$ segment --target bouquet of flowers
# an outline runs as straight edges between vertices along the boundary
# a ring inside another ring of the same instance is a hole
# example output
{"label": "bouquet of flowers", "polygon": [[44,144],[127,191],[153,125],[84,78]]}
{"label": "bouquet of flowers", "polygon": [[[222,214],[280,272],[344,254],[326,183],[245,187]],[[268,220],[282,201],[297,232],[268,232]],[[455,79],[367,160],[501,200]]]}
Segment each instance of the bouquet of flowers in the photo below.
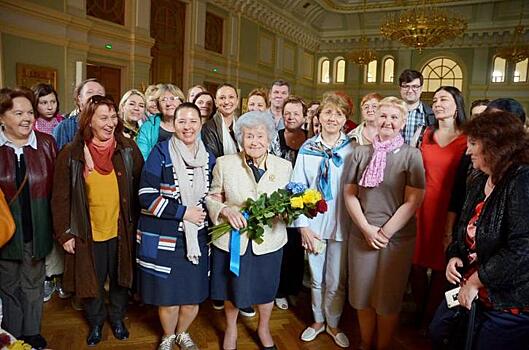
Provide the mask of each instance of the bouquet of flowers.
{"label": "bouquet of flowers", "polygon": [[[243,214],[247,220],[247,226],[239,231],[241,234],[246,233],[249,239],[253,240],[260,245],[263,241],[264,226],[272,227],[274,219],[280,218],[288,225],[301,215],[311,218],[327,211],[327,204],[319,191],[312,189],[308,189],[304,184],[291,182],[287,185],[285,189],[280,189],[269,195],[265,193],[261,195],[255,200],[248,198],[242,210]],[[210,233],[213,241],[214,241],[233,229],[229,223],[222,223],[211,228]]]}

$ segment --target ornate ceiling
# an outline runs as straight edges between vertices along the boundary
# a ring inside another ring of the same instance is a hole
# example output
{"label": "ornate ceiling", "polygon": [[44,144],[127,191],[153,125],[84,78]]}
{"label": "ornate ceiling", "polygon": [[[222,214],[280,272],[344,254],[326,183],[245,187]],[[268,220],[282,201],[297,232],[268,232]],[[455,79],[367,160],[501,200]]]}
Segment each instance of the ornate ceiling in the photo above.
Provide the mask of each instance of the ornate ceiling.
{"label": "ornate ceiling", "polygon": [[[400,47],[397,43],[383,39],[379,31],[380,25],[389,14],[417,6],[418,1],[400,0],[366,0],[366,9],[364,15],[364,0],[209,0],[210,2],[240,13],[278,33],[282,34],[310,50],[327,51],[341,51],[357,47],[361,34],[366,33],[372,46],[379,49]],[[449,47],[499,46],[505,43],[514,30],[519,21],[522,2],[526,2],[522,22],[527,28],[524,38],[529,41],[529,2],[525,0],[439,0],[425,2],[430,5],[447,8],[467,18],[469,24],[468,29],[463,37],[443,45]]]}

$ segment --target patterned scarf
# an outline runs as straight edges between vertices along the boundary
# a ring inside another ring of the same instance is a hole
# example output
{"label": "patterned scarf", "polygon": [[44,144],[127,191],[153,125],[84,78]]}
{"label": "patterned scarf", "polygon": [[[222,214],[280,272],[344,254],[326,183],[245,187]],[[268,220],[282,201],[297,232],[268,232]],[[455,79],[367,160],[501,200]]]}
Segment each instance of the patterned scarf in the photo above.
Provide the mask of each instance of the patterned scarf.
{"label": "patterned scarf", "polygon": [[320,141],[316,141],[317,138],[310,139],[303,145],[298,154],[304,154],[322,157],[322,160],[320,164],[317,182],[318,189],[323,195],[325,200],[333,200],[332,190],[333,186],[331,182],[331,169],[330,162],[332,161],[334,165],[338,168],[342,166],[344,161],[342,157],[338,152],[343,148],[349,145],[353,141],[342,134],[336,145],[332,148],[328,148]]}
{"label": "patterned scarf", "polygon": [[404,143],[403,137],[399,134],[391,140],[381,141],[378,135],[373,139],[373,145],[374,152],[368,165],[365,170],[359,183],[360,186],[367,187],[376,187],[383,182],[384,176],[384,172],[386,165],[386,157],[388,152],[391,152],[401,147]]}

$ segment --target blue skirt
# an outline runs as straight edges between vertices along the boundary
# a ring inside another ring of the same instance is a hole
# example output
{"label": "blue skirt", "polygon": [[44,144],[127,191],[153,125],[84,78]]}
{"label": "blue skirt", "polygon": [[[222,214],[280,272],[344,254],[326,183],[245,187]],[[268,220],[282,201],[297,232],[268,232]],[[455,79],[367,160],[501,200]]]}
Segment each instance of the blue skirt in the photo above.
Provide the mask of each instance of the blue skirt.
{"label": "blue skirt", "polygon": [[258,304],[265,304],[273,301],[278,290],[283,252],[282,248],[274,252],[262,255],[255,255],[253,252],[251,242],[244,255],[240,257],[240,272],[238,277],[229,270],[230,262],[230,254],[212,245],[211,295],[211,299],[216,300],[229,300],[238,308],[243,308]]}
{"label": "blue skirt", "polygon": [[201,304],[209,296],[209,281],[208,277],[209,261],[207,244],[209,237],[205,228],[198,232],[199,245],[201,253],[199,264],[195,265],[188,260],[186,256],[185,238],[182,232],[177,232],[175,237],[154,235],[144,232],[139,232],[137,252],[137,288],[142,300],[146,304],[162,306],[187,305]]}

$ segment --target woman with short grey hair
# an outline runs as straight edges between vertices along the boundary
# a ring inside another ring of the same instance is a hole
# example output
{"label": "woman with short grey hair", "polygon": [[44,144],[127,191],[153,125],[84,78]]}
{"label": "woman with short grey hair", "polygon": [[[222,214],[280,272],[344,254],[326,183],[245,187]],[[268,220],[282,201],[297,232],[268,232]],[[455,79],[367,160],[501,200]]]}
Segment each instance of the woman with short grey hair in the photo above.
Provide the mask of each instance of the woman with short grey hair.
{"label": "woman with short grey hair", "polygon": [[[223,300],[225,307],[226,327],[223,344],[223,349],[233,349],[237,347],[237,319],[240,309],[256,304],[259,311],[258,336],[264,349],[276,349],[269,328],[269,323],[274,299],[278,289],[283,249],[287,241],[286,227],[282,220],[275,220],[272,228],[264,227],[263,242],[259,244],[250,241],[246,233],[239,235],[235,233],[227,233],[212,243],[211,274],[211,299],[216,300]],[[269,146],[276,133],[272,118],[264,112],[253,112],[245,113],[234,125],[234,132],[242,150],[240,153],[219,157],[213,172],[213,179],[206,202],[210,217],[214,224],[228,222],[237,231],[247,226],[246,220],[240,210],[249,198],[256,200],[261,193],[270,194],[281,188],[285,188],[290,179],[292,168],[290,162],[268,153]]]}
{"label": "woman with short grey hair", "polygon": [[243,133],[244,129],[254,129],[262,126],[266,131],[269,143],[276,138],[277,132],[275,128],[273,120],[269,117],[271,116],[265,112],[257,111],[253,111],[243,114],[244,118],[241,117],[234,125],[234,129],[235,137],[239,145],[243,146]]}

